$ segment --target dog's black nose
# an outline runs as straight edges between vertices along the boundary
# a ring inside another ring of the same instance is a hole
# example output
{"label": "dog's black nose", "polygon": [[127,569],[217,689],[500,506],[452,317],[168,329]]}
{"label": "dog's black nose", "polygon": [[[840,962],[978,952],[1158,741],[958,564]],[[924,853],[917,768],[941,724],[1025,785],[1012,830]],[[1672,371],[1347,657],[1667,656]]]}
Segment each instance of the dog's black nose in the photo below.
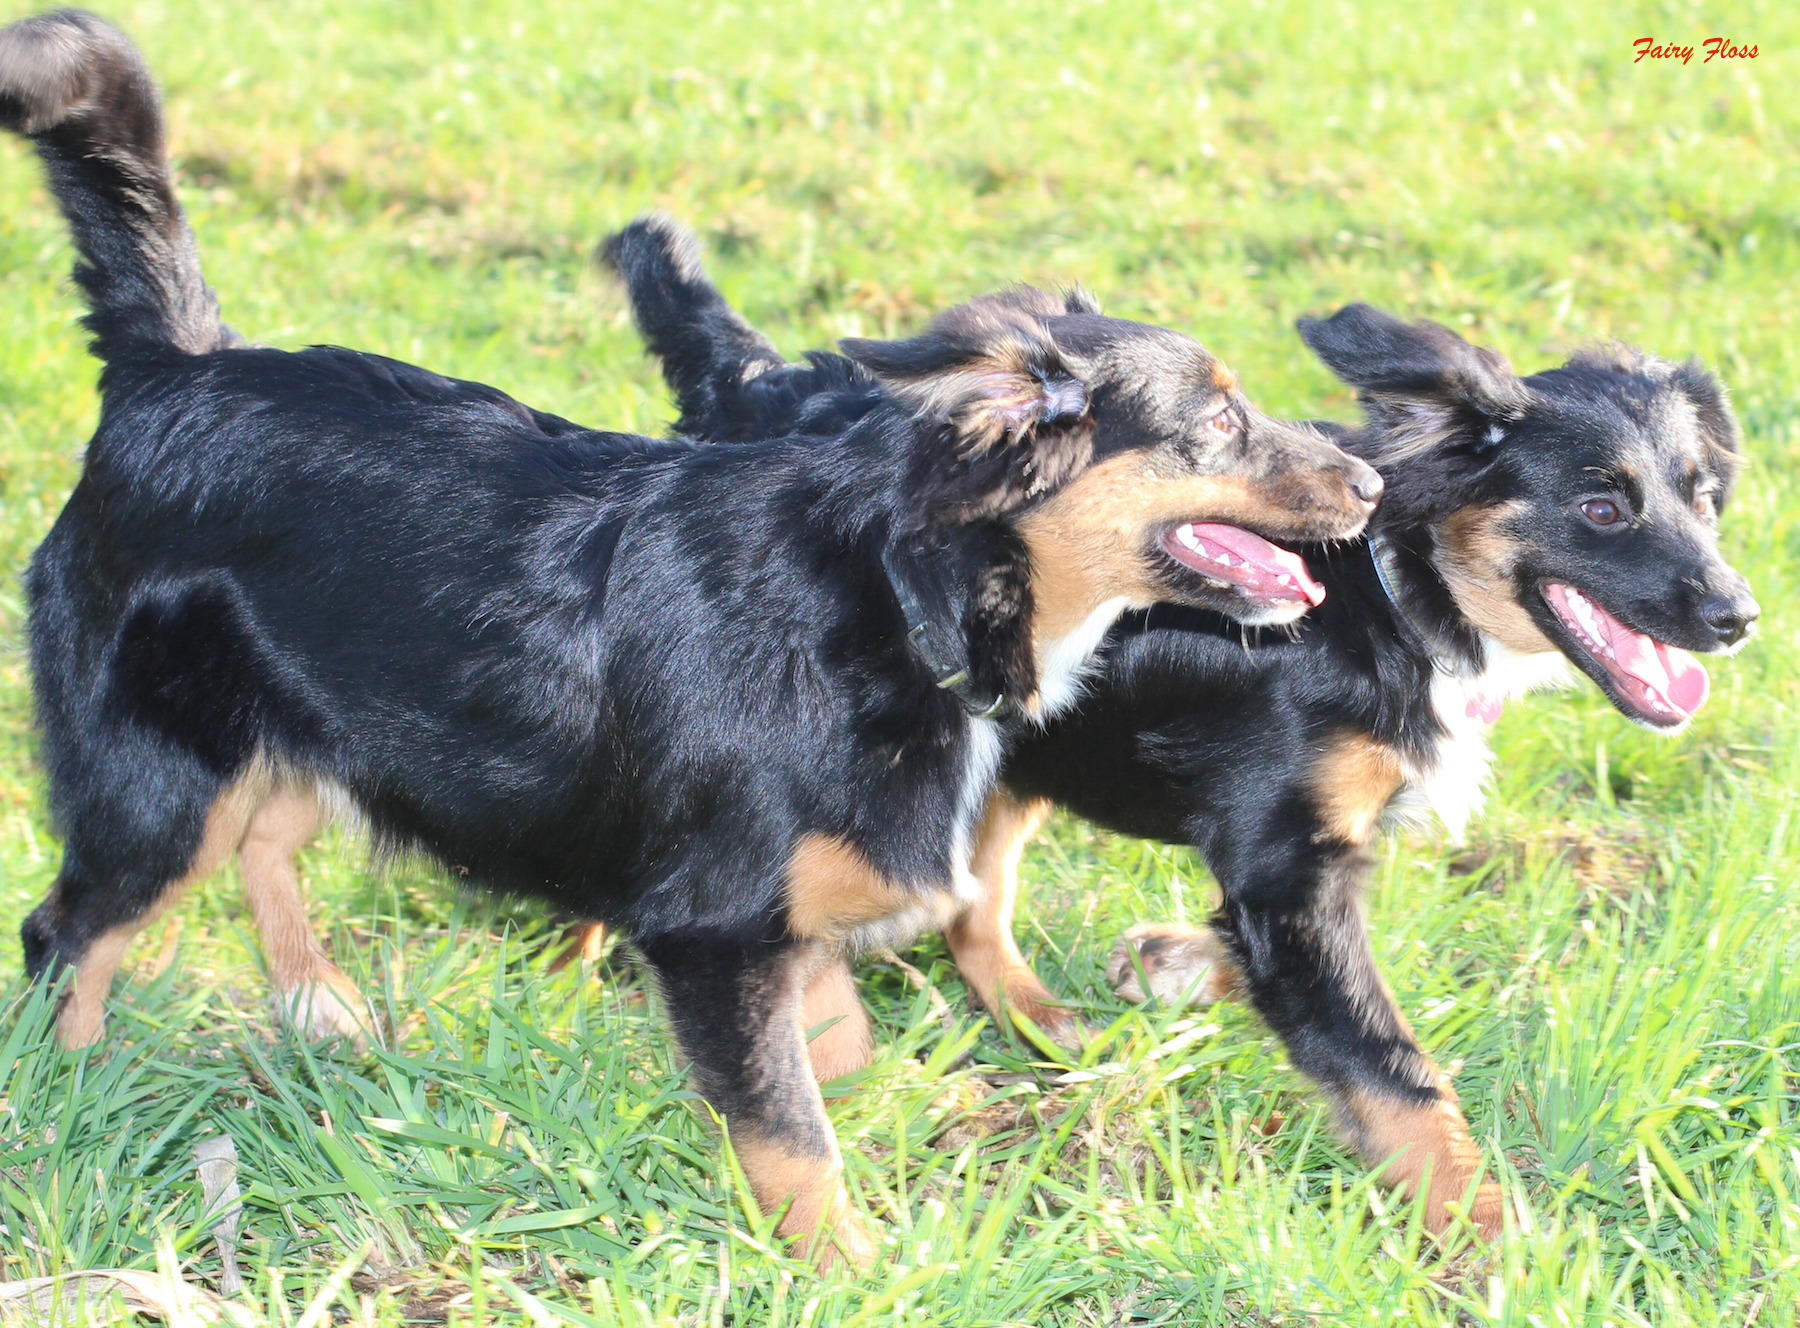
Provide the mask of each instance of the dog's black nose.
{"label": "dog's black nose", "polygon": [[1378,502],[1386,486],[1379,473],[1365,464],[1359,464],[1358,468],[1348,472],[1347,481],[1352,491],[1359,500],[1372,505]]}
{"label": "dog's black nose", "polygon": [[1749,634],[1760,614],[1760,605],[1747,594],[1736,596],[1713,594],[1707,596],[1700,605],[1700,615],[1719,640],[1726,645],[1735,644]]}

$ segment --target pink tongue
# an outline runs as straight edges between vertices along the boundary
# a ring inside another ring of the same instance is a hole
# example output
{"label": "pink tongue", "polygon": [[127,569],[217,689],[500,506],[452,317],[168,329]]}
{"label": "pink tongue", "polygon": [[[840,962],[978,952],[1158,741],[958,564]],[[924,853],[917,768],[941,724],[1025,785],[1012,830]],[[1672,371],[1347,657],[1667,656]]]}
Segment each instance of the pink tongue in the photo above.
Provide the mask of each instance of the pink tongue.
{"label": "pink tongue", "polygon": [[1608,637],[1608,643],[1614,650],[1618,667],[1625,674],[1652,688],[1684,715],[1691,716],[1704,704],[1709,692],[1709,677],[1704,667],[1688,652],[1656,641],[1645,634],[1632,631],[1598,605],[1594,605],[1595,615]]}
{"label": "pink tongue", "polygon": [[[1709,692],[1709,677],[1704,667],[1687,651],[1658,642],[1644,633],[1634,631],[1597,603],[1587,601],[1597,628],[1614,658],[1599,657],[1601,664],[1616,676],[1635,683],[1643,690],[1652,692],[1685,717],[1692,717],[1705,702]],[[1566,620],[1586,631],[1568,603],[1569,587],[1555,584],[1550,587],[1559,602],[1555,605]]]}
{"label": "pink tongue", "polygon": [[1313,606],[1320,604],[1326,596],[1325,588],[1311,577],[1303,559],[1291,551],[1280,547],[1242,528],[1220,523],[1193,523],[1191,529],[1195,536],[1226,551],[1272,578],[1291,577],[1295,585]]}

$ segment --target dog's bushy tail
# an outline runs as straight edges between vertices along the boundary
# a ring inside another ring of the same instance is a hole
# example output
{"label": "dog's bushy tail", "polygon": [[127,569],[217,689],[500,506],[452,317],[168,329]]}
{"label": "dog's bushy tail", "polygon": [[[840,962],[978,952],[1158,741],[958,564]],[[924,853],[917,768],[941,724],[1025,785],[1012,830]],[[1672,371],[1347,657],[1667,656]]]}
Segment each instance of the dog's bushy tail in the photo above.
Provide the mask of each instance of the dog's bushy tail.
{"label": "dog's bushy tail", "polygon": [[110,363],[135,355],[208,352],[236,340],[221,322],[216,299],[203,279],[193,236],[175,195],[167,163],[159,91],[140,53],[122,32],[93,14],[66,9],[26,19],[0,29],[0,124],[30,139],[46,165],[51,189],[70,225],[80,258],[73,273],[91,308],[85,320],[96,356]]}
{"label": "dog's bushy tail", "polygon": [[635,323],[650,352],[660,360],[685,421],[710,421],[721,411],[720,389],[786,363],[781,354],[734,311],[706,276],[695,236],[670,216],[652,211],[605,240],[600,257],[624,282]]}
{"label": "dog's bushy tail", "polygon": [[727,303],[705,274],[695,236],[667,214],[648,213],[606,240],[599,256],[623,281],[636,325],[675,394],[680,413],[674,428],[687,436],[708,441],[746,441],[788,434],[833,432],[868,409],[882,394],[874,378],[844,356],[809,354],[806,364],[791,364]]}

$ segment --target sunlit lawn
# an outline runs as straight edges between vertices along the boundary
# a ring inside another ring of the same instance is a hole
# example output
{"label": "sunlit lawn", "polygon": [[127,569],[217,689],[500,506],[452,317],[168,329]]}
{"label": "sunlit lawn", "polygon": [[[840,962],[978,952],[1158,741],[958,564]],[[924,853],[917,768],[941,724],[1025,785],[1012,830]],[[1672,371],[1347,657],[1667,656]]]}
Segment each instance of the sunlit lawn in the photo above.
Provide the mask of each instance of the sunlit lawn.
{"label": "sunlit lawn", "polygon": [[[1687,735],[1667,742],[1628,726],[1590,690],[1515,706],[1500,724],[1497,791],[1466,845],[1398,839],[1384,857],[1370,912],[1391,985],[1457,1083],[1517,1215],[1493,1249],[1437,1252],[1353,1162],[1267,1032],[1236,1007],[1187,1018],[1118,1005],[1099,971],[1116,932],[1140,917],[1202,916],[1210,886],[1193,856],[1058,823],[1028,857],[1024,942],[1045,976],[1112,1031],[1073,1072],[1000,1037],[973,1010],[935,938],[906,956],[949,1002],[947,1018],[891,964],[863,970],[885,1042],[875,1070],[833,1109],[860,1203],[889,1225],[891,1261],[862,1279],[821,1279],[779,1252],[725,1159],[624,949],[592,976],[545,974],[540,920],[461,895],[428,867],[371,868],[360,846],[328,837],[305,857],[314,914],[397,1035],[369,1057],[314,1051],[275,1034],[241,896],[228,876],[201,888],[130,957],[101,1054],[65,1057],[48,1045],[43,1000],[20,981],[16,926],[55,874],[23,667],[18,573],[70,487],[95,408],[61,224],[23,147],[0,145],[0,960],[13,1007],[0,1032],[0,1281],[93,1268],[168,1268],[215,1287],[221,1263],[202,1213],[192,1145],[229,1132],[240,1154],[246,1299],[267,1322],[627,1324],[1791,1324],[1800,1319],[1800,995],[1796,920],[1795,552],[1800,551],[1800,308],[1800,10],[1750,3],[1724,18],[1685,6],[1153,3],[709,4],[168,3],[107,6],[142,42],[166,86],[183,192],[229,322],[261,342],[351,344],[493,383],[539,407],[594,425],[658,430],[671,413],[619,305],[586,261],[601,234],[655,204],[697,227],[725,292],[788,350],[911,327],[936,307],[1009,281],[1084,282],[1115,312],[1189,330],[1229,360],[1265,409],[1353,417],[1354,405],[1291,334],[1292,319],[1358,298],[1447,322],[1534,370],[1595,337],[1701,356],[1731,384],[1754,460],[1725,536],[1765,608],[1761,637],[1714,673],[1713,701]],[[1633,38],[1754,40],[1755,62],[1633,65]]]}

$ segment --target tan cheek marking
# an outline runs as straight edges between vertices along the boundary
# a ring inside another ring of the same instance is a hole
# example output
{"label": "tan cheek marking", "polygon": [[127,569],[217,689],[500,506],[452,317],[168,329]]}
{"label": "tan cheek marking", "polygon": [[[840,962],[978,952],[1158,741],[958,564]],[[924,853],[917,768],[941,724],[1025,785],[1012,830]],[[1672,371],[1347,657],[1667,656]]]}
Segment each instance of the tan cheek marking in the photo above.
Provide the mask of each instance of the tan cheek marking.
{"label": "tan cheek marking", "polygon": [[1324,829],[1331,836],[1355,844],[1365,843],[1371,837],[1387,805],[1405,780],[1400,761],[1393,749],[1357,732],[1334,738],[1314,765],[1310,782],[1317,799]]}
{"label": "tan cheek marking", "polygon": [[1515,652],[1529,654],[1557,650],[1520,603],[1511,575],[1519,559],[1519,545],[1504,529],[1506,522],[1527,508],[1523,501],[1516,500],[1493,505],[1465,507],[1440,524],[1435,532],[1440,554],[1437,566],[1461,611],[1479,628]]}
{"label": "tan cheek marking", "polygon": [[1292,525],[1295,513],[1261,499],[1251,484],[1238,476],[1158,477],[1148,455],[1135,451],[1100,461],[1018,522],[1032,563],[1035,647],[1040,665],[1054,647],[1106,601],[1122,597],[1138,608],[1168,597],[1156,571],[1159,554],[1150,551],[1163,529],[1178,522],[1203,519],[1236,522],[1264,530]]}
{"label": "tan cheek marking", "polygon": [[98,1040],[103,1026],[104,1001],[117,968],[132,939],[177,900],[184,890],[212,875],[235,850],[256,807],[266,795],[271,779],[266,769],[258,765],[220,793],[209,810],[202,841],[186,873],[166,887],[156,901],[135,920],[109,930],[93,941],[75,968],[73,984],[57,1016],[58,1040],[65,1049],[86,1047]]}
{"label": "tan cheek marking", "polygon": [[[1360,1153],[1371,1166],[1386,1163],[1383,1179],[1411,1197],[1429,1165],[1431,1176],[1426,1205],[1426,1224],[1435,1232],[1444,1230],[1452,1220],[1447,1204],[1461,1201],[1482,1161],[1448,1078],[1434,1067],[1441,1098],[1430,1104],[1405,1103],[1357,1090],[1345,1093],[1340,1100]],[[1484,1181],[1471,1199],[1469,1215],[1485,1238],[1498,1234],[1501,1226],[1501,1194],[1495,1181]]]}
{"label": "tan cheek marking", "polygon": [[855,846],[835,837],[814,834],[803,837],[791,857],[787,882],[788,923],[791,932],[798,938],[839,943],[860,927],[889,918],[908,909],[932,906],[939,897],[947,903],[951,898],[948,891],[912,891],[886,878]]}

